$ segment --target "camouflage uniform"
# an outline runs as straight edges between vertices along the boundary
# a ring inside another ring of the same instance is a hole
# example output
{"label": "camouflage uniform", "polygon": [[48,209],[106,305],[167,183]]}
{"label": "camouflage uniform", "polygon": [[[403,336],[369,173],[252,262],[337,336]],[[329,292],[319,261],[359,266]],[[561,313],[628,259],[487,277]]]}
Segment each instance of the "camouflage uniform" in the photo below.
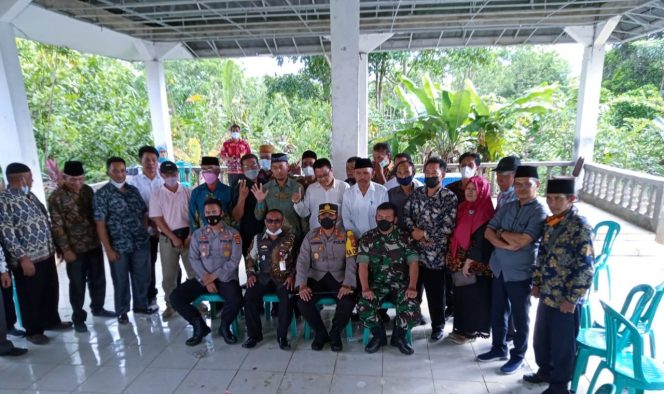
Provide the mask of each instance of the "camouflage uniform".
{"label": "camouflage uniform", "polygon": [[369,328],[373,328],[382,324],[378,311],[382,302],[392,302],[396,307],[396,314],[395,327],[399,327],[405,330],[412,328],[419,322],[420,316],[419,305],[417,299],[407,299],[405,295],[409,280],[409,264],[418,264],[418,253],[412,246],[407,233],[401,229],[395,228],[388,234],[384,236],[377,228],[369,231],[360,239],[357,259],[358,264],[368,264],[369,274],[369,287],[374,293],[376,297],[372,302],[362,296],[357,305],[359,316],[364,325]]}

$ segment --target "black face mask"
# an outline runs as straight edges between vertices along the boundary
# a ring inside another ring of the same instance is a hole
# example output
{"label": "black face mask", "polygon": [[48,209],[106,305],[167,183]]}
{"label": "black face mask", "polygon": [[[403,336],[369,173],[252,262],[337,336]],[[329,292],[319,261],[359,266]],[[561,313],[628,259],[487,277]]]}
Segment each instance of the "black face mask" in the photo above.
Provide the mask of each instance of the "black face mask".
{"label": "black face mask", "polygon": [[378,229],[385,232],[390,230],[393,224],[393,222],[386,220],[379,220],[378,222],[377,220],[377,225]]}
{"label": "black face mask", "polygon": [[335,220],[332,219],[328,217],[326,217],[319,220],[321,227],[328,230],[334,227],[335,225]]}
{"label": "black face mask", "polygon": [[425,180],[425,185],[429,188],[436,188],[440,183],[440,181],[438,177],[426,177]]}
{"label": "black face mask", "polygon": [[213,226],[216,225],[221,222],[222,218],[222,215],[215,215],[213,216],[206,216],[206,219],[209,224]]}

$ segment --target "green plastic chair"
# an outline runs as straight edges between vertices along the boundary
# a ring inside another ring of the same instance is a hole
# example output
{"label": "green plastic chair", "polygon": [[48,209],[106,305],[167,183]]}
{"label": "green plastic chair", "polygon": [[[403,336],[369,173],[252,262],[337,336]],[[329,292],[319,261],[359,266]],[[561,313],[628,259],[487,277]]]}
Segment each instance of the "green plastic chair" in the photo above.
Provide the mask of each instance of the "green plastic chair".
{"label": "green plastic chair", "polygon": [[[642,393],[646,390],[664,390],[664,364],[644,354],[644,346],[641,334],[635,324],[601,300],[602,306],[604,310],[606,330],[606,358],[600,362],[590,383],[589,392],[592,392],[602,370],[607,369],[612,372],[617,393],[622,393],[623,389],[628,389],[630,393]],[[631,343],[631,348],[623,347],[623,343]]]}
{"label": "green plastic chair", "polygon": [[616,389],[615,385],[611,384],[604,384],[595,391],[595,394],[616,394]]}
{"label": "green plastic chair", "polygon": [[[265,320],[270,322],[271,318],[271,305],[274,303],[280,303],[279,299],[277,295],[273,293],[263,295],[264,308],[265,312]],[[295,316],[293,315],[290,325],[291,337],[292,339],[297,337],[297,324]]]}
{"label": "green plastic chair", "polygon": [[599,289],[599,284],[600,274],[602,271],[606,271],[608,291],[608,298],[610,301],[612,292],[611,285],[611,275],[608,263],[614,243],[621,230],[621,227],[619,223],[612,221],[602,221],[595,226],[593,231],[596,237],[602,227],[606,227],[607,229],[603,244],[599,254],[596,256],[595,271],[593,279],[593,288],[596,293]]}
{"label": "green plastic chair", "polygon": [[649,336],[650,354],[654,359],[656,356],[656,352],[654,332],[652,326],[656,313],[664,295],[664,282],[655,288],[655,294],[651,300],[647,310],[638,322],[637,327],[642,336]]}
{"label": "green plastic chair", "polygon": [[[320,310],[325,306],[337,305],[334,299],[329,297],[325,297],[320,299],[316,304],[316,305]],[[304,339],[307,340],[311,339],[311,328],[305,318],[304,327]],[[353,337],[352,323],[349,321],[346,327],[346,337],[349,342]]]}
{"label": "green plastic chair", "polygon": [[15,284],[15,282],[12,277],[13,297],[13,299],[15,307],[15,311],[17,319],[17,322],[20,327],[24,328],[22,320],[22,316],[20,308],[18,296],[17,291]]}
{"label": "green plastic chair", "polygon": [[[370,330],[368,327],[364,327],[363,332],[363,343],[365,346],[369,343]],[[383,302],[380,307],[380,309],[396,309],[396,307],[393,303],[389,302]],[[406,335],[406,339],[411,346],[413,342],[412,335],[412,330],[408,328]]]}
{"label": "green plastic chair", "polygon": [[178,161],[175,163],[178,168],[179,182],[183,187],[187,188],[191,188],[190,176],[192,172],[192,164],[187,162],[182,161]]}
{"label": "green plastic chair", "polygon": [[[571,387],[571,391],[576,391],[580,378],[586,372],[589,359],[591,356],[606,357],[606,333],[604,328],[581,328],[576,340],[578,346],[578,350]],[[630,320],[636,324],[641,320],[645,309],[655,292],[651,285],[644,284],[640,284],[631,289],[621,309],[621,314],[626,315],[632,310]],[[623,343],[623,346],[628,346],[628,343]],[[631,303],[636,299],[634,305]]]}
{"label": "green plastic chair", "polygon": [[[192,304],[194,307],[198,307],[202,302],[209,302],[210,306],[211,316],[215,317],[216,313],[216,308],[215,303],[223,303],[224,299],[218,294],[214,294],[210,293],[211,294],[205,294],[198,297]],[[236,317],[233,321],[231,325],[231,331],[236,337],[239,336],[239,329],[238,318]]]}

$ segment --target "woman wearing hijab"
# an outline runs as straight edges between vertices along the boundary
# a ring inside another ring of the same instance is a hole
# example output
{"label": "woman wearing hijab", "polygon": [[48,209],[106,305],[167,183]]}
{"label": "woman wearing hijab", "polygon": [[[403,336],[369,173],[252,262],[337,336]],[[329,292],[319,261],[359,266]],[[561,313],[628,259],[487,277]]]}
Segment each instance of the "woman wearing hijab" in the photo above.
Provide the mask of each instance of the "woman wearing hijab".
{"label": "woman wearing hijab", "polygon": [[478,337],[488,338],[490,334],[491,320],[490,316],[491,298],[491,281],[492,273],[489,267],[489,261],[493,247],[484,237],[484,232],[487,224],[494,215],[494,209],[490,194],[490,183],[481,177],[473,176],[469,181],[465,189],[465,200],[457,208],[456,226],[452,236],[450,248],[447,257],[447,266],[451,273],[454,283],[455,305],[454,326],[453,331],[447,338],[458,345],[473,341]]}

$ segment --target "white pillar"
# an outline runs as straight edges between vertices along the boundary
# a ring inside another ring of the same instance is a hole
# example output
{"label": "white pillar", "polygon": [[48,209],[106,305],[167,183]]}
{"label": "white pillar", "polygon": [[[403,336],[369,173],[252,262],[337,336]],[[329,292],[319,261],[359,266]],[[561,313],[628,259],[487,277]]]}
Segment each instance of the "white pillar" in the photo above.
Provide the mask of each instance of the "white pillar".
{"label": "white pillar", "polygon": [[584,157],[587,162],[591,162],[593,158],[594,144],[597,131],[597,125],[599,113],[599,107],[605,52],[605,44],[599,45],[591,45],[584,48],[582,68],[578,95],[577,110],[574,145],[574,161],[580,157]]}
{"label": "white pillar", "polygon": [[153,139],[155,146],[166,146],[168,157],[173,161],[174,155],[167,98],[164,69],[163,61],[154,60],[144,61],[146,72],[148,96],[151,119]]}
{"label": "white pillar", "polygon": [[39,157],[36,144],[26,92],[18,55],[13,27],[10,23],[0,22],[0,165],[4,171],[9,163],[20,162],[30,167],[33,175],[33,184],[32,191],[45,203],[45,198]]}
{"label": "white pillar", "polygon": [[367,157],[368,151],[368,59],[369,53],[364,52],[360,52],[358,71],[358,83],[357,87],[358,91],[358,147],[357,156],[362,157]]}
{"label": "white pillar", "polygon": [[331,55],[332,111],[332,161],[337,169],[342,172],[347,158],[360,153],[359,122],[359,97],[358,92],[360,57],[359,52],[359,0],[330,0]]}

